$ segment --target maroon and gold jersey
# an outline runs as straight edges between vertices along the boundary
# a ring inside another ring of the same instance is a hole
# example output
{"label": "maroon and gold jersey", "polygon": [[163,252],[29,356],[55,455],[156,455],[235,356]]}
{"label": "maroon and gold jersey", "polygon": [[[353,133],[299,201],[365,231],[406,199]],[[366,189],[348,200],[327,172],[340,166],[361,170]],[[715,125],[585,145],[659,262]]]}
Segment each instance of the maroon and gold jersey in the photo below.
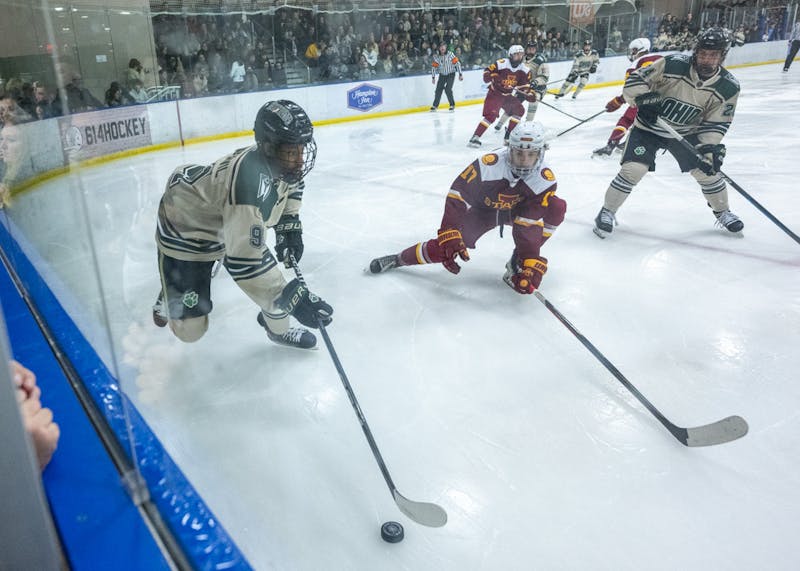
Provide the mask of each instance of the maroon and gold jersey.
{"label": "maroon and gold jersey", "polygon": [[502,58],[491,64],[484,70],[483,79],[484,83],[490,83],[490,89],[505,95],[511,94],[514,89],[519,86],[523,86],[527,87],[531,84],[532,78],[532,74],[530,69],[525,63],[521,63],[516,67],[512,67],[508,58]]}
{"label": "maroon and gold jersey", "polygon": [[460,228],[467,210],[476,209],[495,212],[499,224],[507,223],[512,225],[515,244],[519,255],[523,258],[538,256],[541,243],[552,234],[563,218],[563,208],[559,216],[548,217],[550,202],[562,200],[554,196],[557,185],[555,174],[542,159],[530,174],[520,179],[513,175],[508,160],[508,149],[504,148],[481,156],[465,168],[453,182],[447,197],[441,228]]}

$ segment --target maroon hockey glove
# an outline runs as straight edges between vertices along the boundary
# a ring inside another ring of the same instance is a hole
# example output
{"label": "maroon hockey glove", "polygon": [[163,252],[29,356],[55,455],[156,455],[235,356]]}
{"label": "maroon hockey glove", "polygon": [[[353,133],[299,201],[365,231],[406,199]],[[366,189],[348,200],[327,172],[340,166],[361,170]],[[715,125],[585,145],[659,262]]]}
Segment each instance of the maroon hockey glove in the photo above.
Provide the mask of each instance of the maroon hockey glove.
{"label": "maroon hockey glove", "polygon": [[516,272],[510,276],[511,283],[509,284],[517,292],[523,294],[532,294],[535,289],[539,287],[543,276],[547,270],[547,259],[542,257],[530,258],[523,260],[521,266],[517,266]]}
{"label": "maroon hockey glove", "polygon": [[447,270],[454,274],[458,274],[461,268],[455,261],[457,255],[464,261],[469,261],[469,255],[460,231],[456,229],[439,230],[437,239],[440,247],[443,258],[442,263]]}
{"label": "maroon hockey glove", "polygon": [[619,109],[625,102],[624,98],[621,96],[616,96],[606,104],[605,108],[606,112],[610,113],[615,111]]}

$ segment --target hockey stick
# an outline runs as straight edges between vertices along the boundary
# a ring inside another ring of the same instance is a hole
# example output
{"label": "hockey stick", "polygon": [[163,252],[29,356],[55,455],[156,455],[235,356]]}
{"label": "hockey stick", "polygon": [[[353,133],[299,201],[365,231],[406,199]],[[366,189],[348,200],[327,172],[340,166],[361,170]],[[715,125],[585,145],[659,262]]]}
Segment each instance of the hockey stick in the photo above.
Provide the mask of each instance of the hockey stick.
{"label": "hockey stick", "polygon": [[578,121],[583,121],[582,119],[576,116],[564,111],[553,105],[545,102],[541,99],[539,99],[538,102],[567,116]]}
{"label": "hockey stick", "polygon": [[[357,416],[364,434],[395,502],[401,512],[417,523],[431,527],[440,527],[445,525],[447,521],[447,514],[444,509],[433,503],[413,501],[403,496],[397,489],[390,475],[363,413],[326,329],[322,322],[317,318],[318,327],[353,408]],[[299,268],[294,255],[290,253],[288,257],[299,282],[307,287],[305,280]]]}
{"label": "hockey stick", "polygon": [[605,108],[589,117],[580,121],[580,122],[573,126],[565,130],[558,133],[555,137],[559,137],[591,120],[602,114],[606,113]]}
{"label": "hockey stick", "polygon": [[[800,237],[792,231],[779,220],[741,187],[729,176],[720,169],[719,174],[733,187],[764,215],[800,245]],[[657,121],[658,125],[664,129],[688,151],[692,153],[698,160],[705,160],[697,151],[694,146],[690,143],[662,118],[658,117]]]}
{"label": "hockey stick", "polygon": [[730,416],[716,422],[702,426],[686,428],[678,426],[671,422],[582,334],[576,329],[574,325],[549,302],[539,291],[535,289],[534,294],[546,307],[614,376],[618,380],[634,395],[679,442],[689,447],[712,446],[735,440],[746,435],[748,431],[748,426],[745,420],[739,416]]}

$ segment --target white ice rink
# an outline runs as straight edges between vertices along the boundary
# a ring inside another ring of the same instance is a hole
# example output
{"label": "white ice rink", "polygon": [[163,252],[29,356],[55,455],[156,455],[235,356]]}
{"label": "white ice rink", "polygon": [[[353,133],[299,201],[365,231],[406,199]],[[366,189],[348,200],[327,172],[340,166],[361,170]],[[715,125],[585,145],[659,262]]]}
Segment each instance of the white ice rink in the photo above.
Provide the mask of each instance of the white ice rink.
{"label": "white ice rink", "polygon": [[[481,152],[464,146],[480,118],[481,105],[424,113],[317,128],[318,160],[307,181],[302,216],[306,249],[301,266],[312,289],[336,308],[329,332],[398,489],[413,500],[438,502],[450,516],[445,528],[430,529],[412,523],[395,507],[326,350],[302,352],[273,345],[256,322],[257,308],[223,271],[213,282],[210,331],[197,344],[185,345],[151,323],[150,309],[159,288],[154,239],[156,208],[167,176],[178,163],[208,163],[251,140],[238,139],[137,156],[80,172],[72,177],[86,197],[123,387],[255,568],[305,570],[622,570],[799,569],[800,556],[800,247],[733,189],[729,189],[731,208],[746,224],[741,237],[716,228],[696,182],[665,154],[620,210],[614,235],[603,242],[590,231],[619,159],[591,159],[591,150],[604,144],[620,113],[605,114],[553,141],[546,158],[558,178],[558,194],[568,202],[567,218],[542,251],[550,263],[540,291],[675,424],[695,427],[736,413],[749,421],[750,433],[739,441],[711,448],[683,448],[535,297],[517,295],[500,280],[513,245],[510,234],[487,233],[457,277],[436,266],[406,268],[375,277],[363,272],[371,259],[435,236],[449,183]],[[726,172],[784,223],[800,233],[796,175],[800,158],[800,68],[783,75],[778,64],[733,70],[742,85],[736,117],[727,138]],[[60,269],[60,278],[89,312],[98,299],[70,269],[70,235],[54,223],[42,254]],[[544,100],[582,118],[598,112],[620,87],[584,91],[576,100]],[[35,211],[51,207],[62,178],[22,197]],[[557,133],[576,121],[542,105],[536,118]],[[406,541],[391,546],[380,539],[379,528],[388,519],[404,524]],[[491,129],[483,138],[485,152],[503,139]]]}

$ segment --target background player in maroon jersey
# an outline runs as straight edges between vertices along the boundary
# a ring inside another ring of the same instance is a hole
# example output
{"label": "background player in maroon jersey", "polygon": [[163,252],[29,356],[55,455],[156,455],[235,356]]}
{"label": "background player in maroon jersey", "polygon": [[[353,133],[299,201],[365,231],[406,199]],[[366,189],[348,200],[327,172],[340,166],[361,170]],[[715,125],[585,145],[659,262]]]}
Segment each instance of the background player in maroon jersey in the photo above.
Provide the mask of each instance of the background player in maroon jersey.
{"label": "background player in maroon jersey", "polygon": [[514,130],[525,111],[521,101],[536,101],[537,95],[531,88],[532,74],[530,68],[523,62],[524,54],[524,48],[520,45],[512,45],[508,51],[508,58],[499,59],[485,68],[483,75],[483,81],[490,84],[482,111],[483,117],[470,140],[467,146],[476,147],[481,146],[480,137],[497,118],[501,109],[510,116],[507,134]]}
{"label": "background player in maroon jersey", "polygon": [[[606,145],[593,151],[593,155],[609,155],[617,148],[621,149],[624,145],[623,140],[628,130],[635,121],[637,109],[634,105],[629,107],[618,121],[609,138]],[[650,40],[646,38],[636,38],[630,42],[628,49],[628,57],[630,61],[635,63],[626,70],[625,79],[635,70],[650,65],[663,56],[649,53],[651,46]],[[621,94],[606,103],[606,111],[610,113],[620,108],[626,102]]]}
{"label": "background player in maroon jersey", "polygon": [[519,293],[530,294],[538,287],[547,268],[547,259],[541,256],[541,247],[565,218],[566,202],[555,194],[557,185],[555,175],[544,160],[546,145],[544,127],[539,123],[520,123],[511,134],[508,147],[482,156],[468,165],[453,182],[446,199],[444,215],[436,238],[410,246],[398,254],[393,254],[374,259],[370,265],[370,272],[378,274],[400,266],[440,263],[450,272],[456,274],[461,270],[456,258],[466,261],[470,259],[468,249],[475,249],[478,238],[497,226],[510,225],[515,247],[503,278],[506,283]]}

